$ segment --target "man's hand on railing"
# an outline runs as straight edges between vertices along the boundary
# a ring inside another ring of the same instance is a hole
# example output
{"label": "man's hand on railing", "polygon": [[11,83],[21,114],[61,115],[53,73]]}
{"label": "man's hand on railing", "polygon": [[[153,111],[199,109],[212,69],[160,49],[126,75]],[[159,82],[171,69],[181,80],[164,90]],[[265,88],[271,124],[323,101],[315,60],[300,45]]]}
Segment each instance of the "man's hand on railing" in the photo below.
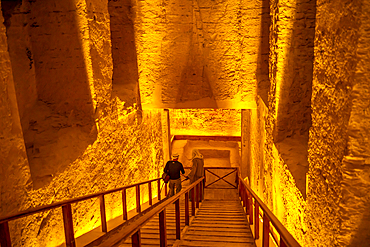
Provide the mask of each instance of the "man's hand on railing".
{"label": "man's hand on railing", "polygon": [[182,182],[187,180],[190,179],[187,175],[180,175],[186,179],[182,180]]}

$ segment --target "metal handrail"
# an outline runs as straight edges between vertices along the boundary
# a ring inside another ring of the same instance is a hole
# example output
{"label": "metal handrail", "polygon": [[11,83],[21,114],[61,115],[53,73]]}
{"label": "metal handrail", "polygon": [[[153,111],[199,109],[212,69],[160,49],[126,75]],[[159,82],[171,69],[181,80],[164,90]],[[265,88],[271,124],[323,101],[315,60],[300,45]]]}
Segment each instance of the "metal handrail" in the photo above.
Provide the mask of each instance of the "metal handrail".
{"label": "metal handrail", "polygon": [[[253,225],[253,221],[255,224],[255,239],[259,239],[259,208],[261,208],[263,212],[263,232],[262,247],[269,247],[269,241],[268,237],[270,232],[269,227],[271,223],[280,235],[280,247],[286,247],[284,246],[295,247],[302,247],[293,236],[289,232],[285,227],[271,211],[268,207],[254,192],[250,187],[242,178],[239,172],[239,193],[242,201],[247,210],[246,214],[249,216],[250,225]],[[253,211],[253,204],[252,197],[254,201],[254,214]]]}

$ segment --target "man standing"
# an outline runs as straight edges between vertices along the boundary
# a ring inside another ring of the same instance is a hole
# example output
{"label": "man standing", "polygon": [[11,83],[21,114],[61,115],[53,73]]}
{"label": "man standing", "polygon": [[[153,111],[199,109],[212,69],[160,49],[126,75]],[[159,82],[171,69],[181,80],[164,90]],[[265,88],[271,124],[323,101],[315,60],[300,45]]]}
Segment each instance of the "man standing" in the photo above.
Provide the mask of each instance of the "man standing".
{"label": "man standing", "polygon": [[169,195],[170,197],[174,195],[175,193],[175,186],[176,188],[176,193],[180,192],[182,188],[181,182],[180,171],[183,175],[185,172],[182,163],[178,162],[179,155],[176,153],[172,155],[172,161],[168,161],[165,166],[164,171],[166,173],[170,176],[169,185]]}

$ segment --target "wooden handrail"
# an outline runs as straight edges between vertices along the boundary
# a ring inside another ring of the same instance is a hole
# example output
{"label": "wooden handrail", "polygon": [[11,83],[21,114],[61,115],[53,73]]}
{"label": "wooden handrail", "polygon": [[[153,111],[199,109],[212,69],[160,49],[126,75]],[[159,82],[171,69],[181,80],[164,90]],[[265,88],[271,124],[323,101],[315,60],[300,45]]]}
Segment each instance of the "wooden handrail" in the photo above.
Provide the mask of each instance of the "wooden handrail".
{"label": "wooden handrail", "polygon": [[[216,169],[230,169],[239,170],[239,168],[237,167],[204,167],[205,170]],[[192,167],[182,167],[185,169],[192,169]]]}
{"label": "wooden handrail", "polygon": [[[127,189],[135,187],[136,191],[136,202],[137,212],[141,212],[140,197],[140,185],[147,184],[149,189],[151,189],[151,183],[156,181],[158,185],[156,186],[160,186],[161,178],[157,178],[150,180],[146,181],[129,185],[122,187],[84,196],[63,201],[47,205],[34,208],[21,212],[11,215],[5,217],[0,219],[0,235],[1,237],[0,242],[1,246],[7,247],[11,247],[11,242],[9,229],[8,222],[17,219],[30,215],[41,212],[53,209],[60,207],[62,208],[64,228],[66,243],[66,247],[74,247],[76,246],[73,227],[72,212],[71,204],[90,199],[95,198],[99,198],[100,203],[100,207],[101,221],[102,232],[107,232],[107,227],[104,196],[113,193],[122,191],[123,209],[123,219],[128,221],[127,214],[126,191]],[[152,196],[151,190],[148,196]],[[160,196],[158,196],[158,200],[160,200]],[[153,200],[149,197],[149,201]]]}
{"label": "wooden handrail", "polygon": [[[253,217],[255,218],[254,220],[256,224],[260,220],[256,217],[260,214],[255,211],[255,214],[253,214],[252,198],[249,197],[250,194],[253,198],[256,206],[255,210],[260,210],[257,208],[262,208],[263,214],[264,227],[263,229],[268,231],[269,221],[275,228],[280,236],[280,246],[301,247],[301,246],[296,240],[288,231],[285,227],[271,211],[263,202],[253,191],[250,187],[242,178],[239,172],[239,180],[241,185],[245,188],[245,192],[240,190],[239,189],[239,193],[241,193],[241,197],[244,202],[243,204],[247,207],[247,214],[249,214],[250,221],[253,222]],[[255,228],[256,234],[255,238],[258,239],[259,235],[259,229]],[[263,247],[268,246],[268,240],[263,240]],[[264,239],[268,238],[268,232],[262,235]],[[247,194],[243,193],[247,192]],[[258,226],[258,224],[254,225]]]}
{"label": "wooden handrail", "polygon": [[0,224],[9,221],[24,217],[33,214],[63,206],[64,205],[70,204],[78,202],[97,197],[112,193],[117,192],[134,187],[138,185],[142,185],[148,183],[160,180],[162,178],[157,178],[150,180],[146,181],[125,186],[97,193],[79,197],[62,201],[60,202],[50,204],[34,208],[20,212],[1,218],[0,219]]}
{"label": "wooden handrail", "polygon": [[[107,247],[111,246],[117,242],[123,242],[129,237],[133,235],[137,232],[151,219],[157,214],[161,212],[166,209],[166,207],[178,201],[181,196],[188,194],[190,190],[199,185],[204,180],[204,176],[190,185],[185,189],[184,189],[178,193],[159,204],[156,205],[148,212],[123,229],[120,233],[120,237],[118,240],[114,239],[111,239],[105,242],[100,245],[102,247],[107,246]],[[192,203],[194,203],[194,194],[196,193],[193,193]],[[199,198],[196,198],[196,201],[199,201]]]}

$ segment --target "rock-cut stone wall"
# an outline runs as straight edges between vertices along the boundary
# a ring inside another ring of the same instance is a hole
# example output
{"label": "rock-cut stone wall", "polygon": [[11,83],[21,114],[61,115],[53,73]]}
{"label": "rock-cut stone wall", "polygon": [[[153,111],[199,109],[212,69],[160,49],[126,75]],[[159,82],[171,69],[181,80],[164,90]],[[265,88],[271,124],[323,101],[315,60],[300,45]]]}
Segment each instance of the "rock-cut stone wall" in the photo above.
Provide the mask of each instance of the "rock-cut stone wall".
{"label": "rock-cut stone wall", "polygon": [[260,28],[262,11],[260,1],[232,0],[223,1],[169,0],[163,1],[138,1],[132,8],[135,24],[138,69],[141,99],[144,107],[151,108],[155,107],[170,108],[233,108],[237,109],[255,107],[254,100],[257,88],[257,80],[256,75],[259,53],[261,32]]}
{"label": "rock-cut stone wall", "polygon": [[[0,21],[0,74],[1,78],[0,131],[0,170],[1,174],[0,189],[0,218],[20,211],[114,188],[159,177],[163,166],[162,110],[128,110],[123,99],[112,95],[112,75],[113,67],[111,47],[108,1],[82,1],[23,1],[11,6],[4,4],[6,21],[4,26],[1,14]],[[64,242],[63,221],[60,208],[26,217],[9,223],[13,246],[58,246]],[[96,227],[100,227],[99,201],[95,199],[72,205],[75,236],[77,237]],[[106,211],[108,220],[122,214],[122,201],[120,192],[106,197]],[[128,190],[128,210],[134,208],[135,192]],[[142,202],[148,200],[148,188],[141,188]],[[23,76],[13,76],[20,68],[27,69]],[[33,63],[30,69],[28,56],[25,48],[29,49]],[[36,91],[30,90],[30,98],[25,97],[27,89],[31,87]]]}
{"label": "rock-cut stone wall", "polygon": [[27,192],[32,188],[32,182],[30,176],[30,172],[27,160],[26,150],[23,137],[16,96],[13,77],[13,73],[8,50],[8,45],[5,26],[2,23],[4,22],[3,15],[0,15],[0,89],[0,149],[0,174],[1,178],[0,187],[0,215],[2,216],[9,212],[15,208],[21,208]]}
{"label": "rock-cut stone wall", "polygon": [[313,240],[326,246],[369,246],[369,231],[365,229],[369,222],[369,172],[368,163],[369,151],[368,147],[369,132],[368,89],[369,81],[368,77],[369,47],[368,29],[370,21],[366,17],[369,13],[369,3],[362,1],[349,2],[341,1],[318,1],[315,41],[315,60],[312,105],[313,113],[312,117],[313,123],[310,133],[310,160],[308,206],[311,211],[313,234]]}

